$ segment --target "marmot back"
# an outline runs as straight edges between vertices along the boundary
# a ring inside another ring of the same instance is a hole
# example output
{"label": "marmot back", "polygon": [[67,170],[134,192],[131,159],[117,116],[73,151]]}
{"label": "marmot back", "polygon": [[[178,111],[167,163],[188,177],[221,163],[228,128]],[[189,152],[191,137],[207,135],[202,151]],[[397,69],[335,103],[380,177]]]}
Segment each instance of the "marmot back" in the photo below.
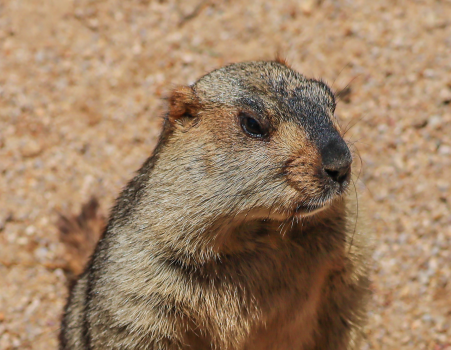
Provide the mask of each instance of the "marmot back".
{"label": "marmot back", "polygon": [[341,350],[358,348],[368,292],[365,234],[354,221],[355,211],[348,192],[351,176],[352,156],[334,116],[335,100],[333,93],[323,82],[306,78],[280,62],[264,61],[233,64],[207,74],[191,86],[178,88],[171,95],[162,133],[155,151],[120,195],[110,217],[105,233],[99,242],[89,264],[71,292],[62,324],[61,349],[222,349],[226,350],[263,349]]}

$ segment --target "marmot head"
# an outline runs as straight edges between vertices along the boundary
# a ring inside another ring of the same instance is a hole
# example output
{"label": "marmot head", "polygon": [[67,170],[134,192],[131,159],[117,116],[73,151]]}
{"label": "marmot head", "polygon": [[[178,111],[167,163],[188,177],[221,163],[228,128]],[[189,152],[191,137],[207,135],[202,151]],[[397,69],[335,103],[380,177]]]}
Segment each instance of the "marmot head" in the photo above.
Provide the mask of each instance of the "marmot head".
{"label": "marmot head", "polygon": [[194,203],[207,203],[212,210],[228,212],[232,215],[244,214],[248,217],[282,219],[295,216],[308,216],[327,208],[335,201],[339,201],[349,185],[352,159],[350,151],[340,132],[339,126],[334,116],[335,102],[334,95],[326,84],[320,81],[306,78],[282,63],[274,61],[233,64],[214,71],[204,76],[191,86],[176,89],[169,98],[170,106],[163,138],[170,148],[174,180],[188,191]]}

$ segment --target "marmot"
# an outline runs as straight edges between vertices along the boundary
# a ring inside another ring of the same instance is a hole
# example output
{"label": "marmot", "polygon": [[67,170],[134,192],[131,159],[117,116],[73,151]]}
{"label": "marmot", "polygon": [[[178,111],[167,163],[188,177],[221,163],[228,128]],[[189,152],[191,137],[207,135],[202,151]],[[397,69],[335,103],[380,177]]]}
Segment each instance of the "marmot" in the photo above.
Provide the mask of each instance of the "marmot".
{"label": "marmot", "polygon": [[192,85],[175,89],[169,98],[169,108],[158,144],[154,152],[120,195],[112,211],[106,228],[87,267],[72,290],[63,318],[60,349],[84,350],[105,349],[138,349],[161,350],[190,349],[255,350],[271,349],[328,350],[357,349],[361,338],[369,282],[365,234],[355,223],[355,209],[348,189],[351,179],[352,156],[334,116],[335,98],[329,87],[321,81],[304,77],[279,60],[232,64],[211,72]]}

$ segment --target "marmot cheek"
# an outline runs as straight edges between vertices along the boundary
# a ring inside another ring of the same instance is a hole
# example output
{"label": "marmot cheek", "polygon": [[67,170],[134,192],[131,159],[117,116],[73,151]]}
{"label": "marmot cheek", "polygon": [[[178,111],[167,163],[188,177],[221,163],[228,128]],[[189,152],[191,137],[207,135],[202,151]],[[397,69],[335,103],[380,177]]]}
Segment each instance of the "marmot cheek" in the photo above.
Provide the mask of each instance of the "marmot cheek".
{"label": "marmot cheek", "polygon": [[340,192],[339,186],[335,182],[331,181],[320,164],[310,162],[310,163],[299,160],[294,160],[287,168],[286,175],[286,179],[290,186],[297,191],[297,201],[301,203],[315,203],[320,204],[332,198]]}

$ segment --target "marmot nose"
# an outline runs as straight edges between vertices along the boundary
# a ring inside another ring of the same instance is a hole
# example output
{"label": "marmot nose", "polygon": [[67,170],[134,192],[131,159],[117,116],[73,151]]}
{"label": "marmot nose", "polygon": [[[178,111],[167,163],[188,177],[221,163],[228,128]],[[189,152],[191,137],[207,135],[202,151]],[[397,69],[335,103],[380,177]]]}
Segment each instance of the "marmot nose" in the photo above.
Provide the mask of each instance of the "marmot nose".
{"label": "marmot nose", "polygon": [[348,178],[351,170],[352,157],[350,152],[344,140],[340,137],[334,137],[328,141],[326,145],[321,149],[322,163],[325,173],[333,180],[341,184]]}

